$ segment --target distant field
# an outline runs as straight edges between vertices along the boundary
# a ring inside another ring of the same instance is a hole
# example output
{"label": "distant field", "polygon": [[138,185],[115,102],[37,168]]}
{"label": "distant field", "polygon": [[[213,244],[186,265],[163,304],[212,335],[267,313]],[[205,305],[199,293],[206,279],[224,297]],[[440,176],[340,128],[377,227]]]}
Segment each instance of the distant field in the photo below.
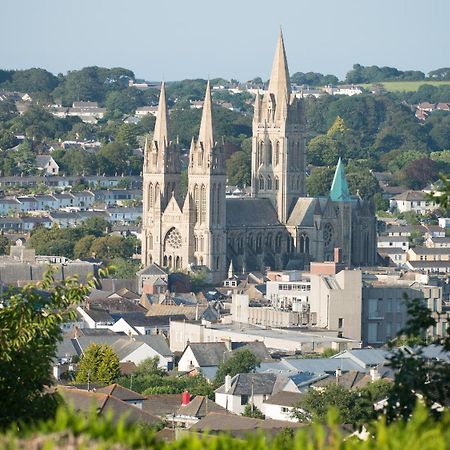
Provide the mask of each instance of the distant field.
{"label": "distant field", "polygon": [[[391,92],[400,91],[416,91],[422,84],[427,84],[435,86],[450,85],[450,81],[400,81],[396,82],[395,80],[390,82],[386,82],[378,83],[383,85],[386,90]],[[361,84],[362,87],[369,89],[372,87],[372,83],[367,84]]]}

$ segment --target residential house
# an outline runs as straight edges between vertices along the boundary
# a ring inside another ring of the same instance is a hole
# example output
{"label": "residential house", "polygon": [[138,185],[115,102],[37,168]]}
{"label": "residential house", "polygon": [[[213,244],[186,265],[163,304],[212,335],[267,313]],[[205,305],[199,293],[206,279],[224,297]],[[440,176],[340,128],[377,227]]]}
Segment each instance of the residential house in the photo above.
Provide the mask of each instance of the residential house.
{"label": "residential house", "polygon": [[[66,402],[71,405],[77,411],[84,414],[91,414],[93,409],[96,411],[98,416],[109,416],[116,423],[122,420],[129,424],[140,424],[150,426],[156,426],[160,421],[159,417],[154,416],[131,403],[120,399],[108,392],[90,391],[68,387],[59,386],[57,390]],[[123,394],[122,390],[116,389],[119,395]],[[131,396],[140,396],[136,393]]]}
{"label": "residential house", "polygon": [[36,166],[39,171],[43,171],[47,175],[58,175],[59,173],[59,166],[53,158],[52,156],[48,155],[37,155],[36,158]]}
{"label": "residential house", "polygon": [[[79,358],[92,343],[109,345],[117,355],[121,363],[128,362],[132,362],[137,365],[149,358],[157,357],[159,361],[159,367],[165,370],[171,370],[173,367],[173,353],[171,352],[165,339],[162,335],[158,335],[134,336],[124,337],[108,330],[109,333],[79,336],[71,339],[65,339],[64,356],[65,358],[77,355]],[[57,355],[58,359],[62,356]],[[72,350],[69,346],[72,345]]]}
{"label": "residential house", "polygon": [[[160,334],[168,336],[170,328],[170,320],[182,320],[186,317],[182,315],[168,316],[147,316],[141,313],[121,313],[119,318],[110,329],[117,333],[123,333],[127,335],[156,335]],[[114,316],[118,317],[119,315],[111,314]]]}
{"label": "residential house", "polygon": [[279,391],[263,402],[262,411],[266,418],[267,419],[271,419],[283,421],[297,422],[298,421],[293,415],[294,407],[298,405],[304,394],[284,391]]}
{"label": "residential house", "polygon": [[437,237],[429,236],[425,241],[425,246],[429,248],[450,248],[450,237]]}
{"label": "residential house", "polygon": [[137,407],[141,409],[146,398],[140,394],[122,386],[116,383],[100,388],[96,389],[96,392],[100,393],[104,393],[108,395],[113,396],[126,403]]}
{"label": "residential house", "polygon": [[92,192],[88,191],[82,191],[78,192],[72,192],[71,194],[73,198],[73,206],[81,209],[82,210],[86,210],[92,208],[94,204],[95,199],[95,195]]}
{"label": "residential house", "polygon": [[58,202],[58,208],[56,209],[64,209],[73,206],[73,204],[74,198],[72,194],[68,192],[63,192],[59,193],[54,193],[53,196]]}
{"label": "residential house", "polygon": [[121,224],[130,224],[138,222],[142,217],[142,207],[122,207],[118,208],[108,208],[107,211],[108,216],[108,221],[114,224],[120,223]]}
{"label": "residential house", "polygon": [[34,198],[37,202],[37,209],[42,211],[53,210],[58,209],[59,205],[59,201],[52,195],[40,194],[38,194],[34,196]]}
{"label": "residential house", "polygon": [[136,273],[139,280],[139,293],[152,294],[163,294],[167,291],[168,287],[168,276],[167,272],[158,265],[153,263]]}
{"label": "residential house", "polygon": [[182,402],[173,420],[177,424],[185,428],[189,428],[210,413],[229,414],[227,410],[205,396],[196,396],[191,399],[189,392],[182,393]]}
{"label": "residential house", "polygon": [[427,194],[421,191],[414,191],[410,190],[395,196],[391,199],[389,204],[390,210],[394,211],[398,211],[399,213],[410,212],[414,212],[418,214],[425,214],[430,212],[436,209],[437,205],[432,201],[428,198]]}
{"label": "residential house", "polygon": [[271,356],[263,342],[235,342],[228,341],[224,342],[189,343],[180,358],[178,365],[178,370],[187,372],[197,368],[206,378],[211,380],[215,378],[218,366],[232,356],[234,351],[241,350],[248,350],[256,356],[261,361],[271,360]]}
{"label": "residential house", "polygon": [[419,246],[411,248],[407,251],[407,261],[450,261],[450,247],[417,247]]}
{"label": "residential house", "polygon": [[114,319],[107,310],[93,306],[90,302],[87,302],[85,306],[78,306],[77,309],[83,320],[86,328],[110,328],[114,323]]}
{"label": "residential house", "polygon": [[297,423],[290,421],[283,421],[268,419],[264,420],[247,417],[238,416],[231,414],[226,414],[210,413],[189,428],[188,433],[197,433],[202,436],[206,432],[210,434],[216,434],[225,433],[237,438],[242,438],[250,435],[254,436],[257,433],[263,434],[268,437],[272,438],[281,432],[285,432],[285,430],[295,430],[306,426],[302,423]]}
{"label": "residential house", "polygon": [[15,198],[1,198],[0,201],[0,215],[6,216],[4,215],[14,214],[20,211],[21,209],[21,203]]}
{"label": "residential house", "polygon": [[215,402],[227,410],[237,414],[243,414],[246,404],[252,404],[262,410],[264,401],[274,394],[280,391],[285,391],[297,393],[299,390],[293,381],[285,377],[270,373],[241,373],[232,377],[228,375],[225,378],[225,383],[215,391]]}
{"label": "residential house", "polygon": [[409,241],[407,237],[403,236],[393,236],[379,235],[377,241],[377,245],[378,249],[383,248],[399,248],[405,251],[409,249]]}

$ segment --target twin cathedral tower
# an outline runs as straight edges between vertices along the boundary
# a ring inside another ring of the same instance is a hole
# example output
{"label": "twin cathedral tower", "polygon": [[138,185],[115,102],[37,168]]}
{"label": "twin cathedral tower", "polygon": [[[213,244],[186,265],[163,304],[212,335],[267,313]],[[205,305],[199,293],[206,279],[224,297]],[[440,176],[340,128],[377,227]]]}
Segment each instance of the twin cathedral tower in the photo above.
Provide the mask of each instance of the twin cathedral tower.
{"label": "twin cathedral tower", "polygon": [[283,38],[280,32],[268,88],[263,96],[256,95],[253,120],[251,194],[250,198],[225,198],[226,170],[223,148],[214,138],[211,89],[208,81],[198,138],[192,140],[189,152],[187,193],[182,193],[180,150],[172,140],[164,84],[162,85],[153,138],[144,147],[142,258],[144,267],[154,263],[172,270],[186,270],[194,266],[206,268],[210,281],[219,282],[224,279],[231,262],[234,269],[240,271],[261,270],[265,267],[303,269],[311,260],[322,261],[332,260],[335,246],[341,249],[342,261],[348,265],[374,265],[376,255],[376,236],[373,202],[350,196],[342,163],[338,163],[330,194],[325,197],[308,197],[306,191],[305,117],[302,100],[292,94]]}

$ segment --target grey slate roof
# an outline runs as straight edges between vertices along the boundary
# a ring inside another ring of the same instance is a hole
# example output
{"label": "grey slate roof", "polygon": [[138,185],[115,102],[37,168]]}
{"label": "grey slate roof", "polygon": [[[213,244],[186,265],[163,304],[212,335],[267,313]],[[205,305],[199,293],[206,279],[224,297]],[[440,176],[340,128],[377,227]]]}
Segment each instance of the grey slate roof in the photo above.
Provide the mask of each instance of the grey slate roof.
{"label": "grey slate roof", "polygon": [[96,392],[104,393],[108,395],[112,395],[117,398],[123,401],[134,401],[139,400],[143,401],[147,398],[140,394],[122,386],[116,383],[97,389]]}
{"label": "grey slate roof", "polygon": [[359,369],[374,366],[381,365],[387,362],[387,358],[389,354],[388,350],[378,349],[354,349],[352,350],[347,350],[331,357],[330,360],[338,360],[344,358],[348,359],[349,358],[359,365]]}
{"label": "grey slate roof", "polygon": [[205,417],[209,413],[220,413],[227,414],[228,412],[227,410],[213,401],[204,396],[196,396],[186,405],[181,405],[177,412],[177,416],[180,416],[192,418],[200,418]]}
{"label": "grey slate roof", "polygon": [[219,393],[224,393],[232,395],[249,395],[253,394],[258,395],[264,394],[271,395],[283,389],[283,388],[289,380],[286,377],[269,373],[242,373],[234,376],[231,381],[231,386],[229,390],[225,392],[225,383],[214,392]]}
{"label": "grey slate roof", "polygon": [[224,360],[224,356],[227,351],[226,343],[220,342],[208,342],[206,343],[192,343],[189,345],[200,367],[205,367],[218,366]]}
{"label": "grey slate roof", "polygon": [[290,407],[295,406],[304,396],[304,394],[284,391],[281,391],[269,397],[264,403],[269,404]]}
{"label": "grey slate roof", "polygon": [[287,224],[293,226],[300,225],[306,227],[314,227],[314,212],[319,209],[323,212],[324,208],[325,208],[328,201],[328,197],[300,197],[297,201],[288,220]]}
{"label": "grey slate roof", "polygon": [[269,199],[255,198],[226,198],[226,212],[227,227],[240,227],[244,226],[253,227],[262,227],[280,225],[276,212]]}
{"label": "grey slate roof", "polygon": [[167,275],[167,272],[158,265],[155,263],[153,263],[136,273],[139,275]]}
{"label": "grey slate roof", "polygon": [[317,374],[335,372],[337,368],[343,371],[358,370],[362,370],[361,366],[354,361],[350,360],[347,358],[341,360],[330,358],[313,358],[309,359],[305,358],[303,359],[288,359],[284,361],[293,368],[291,369],[301,372],[309,372]]}

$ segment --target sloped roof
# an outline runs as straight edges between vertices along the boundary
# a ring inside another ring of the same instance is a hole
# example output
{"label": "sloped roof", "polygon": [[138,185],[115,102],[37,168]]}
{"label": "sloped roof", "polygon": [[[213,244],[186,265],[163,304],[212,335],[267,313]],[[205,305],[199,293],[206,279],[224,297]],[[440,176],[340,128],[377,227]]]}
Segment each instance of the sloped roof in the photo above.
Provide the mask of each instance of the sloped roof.
{"label": "sloped roof", "polygon": [[272,360],[271,356],[264,342],[258,341],[252,342],[232,342],[231,347],[232,351],[241,350],[248,350],[256,356],[260,361],[267,360]]}
{"label": "sloped roof", "polygon": [[146,396],[142,406],[143,410],[153,415],[163,418],[170,414],[175,414],[181,405],[182,399],[182,394],[152,394]]}
{"label": "sloped roof", "polygon": [[153,263],[148,266],[144,268],[137,273],[139,275],[156,275],[158,276],[163,275],[167,275],[167,272],[157,264]]}
{"label": "sloped roof", "polygon": [[426,200],[427,196],[424,192],[420,191],[414,191],[410,190],[402,193],[394,197],[395,200],[412,201],[421,201]]}
{"label": "sloped roof", "polygon": [[206,367],[217,366],[224,361],[224,356],[227,351],[227,348],[224,342],[207,342],[203,343],[190,343],[189,347],[193,353],[200,367]]}
{"label": "sloped roof", "polygon": [[350,193],[348,185],[345,174],[344,166],[342,162],[341,158],[339,158],[332,184],[330,191],[330,199],[337,202],[342,201],[351,201]]}
{"label": "sloped roof", "polygon": [[158,423],[160,419],[137,407],[108,394],[82,390],[71,388],[60,388],[58,390],[66,401],[71,404],[78,411],[85,413],[91,413],[92,404],[96,406],[98,415],[111,414],[115,423],[123,416],[127,423],[141,423],[151,425]]}
{"label": "sloped roof", "polygon": [[225,383],[214,392],[218,393],[224,393],[234,395],[268,394],[272,394],[282,389],[289,380],[285,377],[270,373],[241,373],[234,376],[231,381],[231,386],[229,390],[225,392]]}
{"label": "sloped roof", "polygon": [[196,396],[186,405],[181,405],[177,412],[177,415],[186,417],[199,418],[205,417],[209,413],[219,413],[228,414],[227,410],[213,401],[204,396]]}
{"label": "sloped roof", "polygon": [[281,421],[269,419],[258,419],[229,414],[210,413],[195,424],[190,427],[190,431],[202,432],[206,431],[215,432],[228,432],[234,434],[254,433],[255,431],[259,429],[267,431],[279,431],[288,428],[298,428],[305,427],[305,424],[285,421]]}
{"label": "sloped roof", "polygon": [[328,200],[326,197],[299,197],[292,211],[288,220],[288,225],[295,226],[299,225],[305,227],[314,227],[314,216],[316,209],[318,212],[319,206],[322,212],[325,207]]}
{"label": "sloped roof", "polygon": [[261,198],[226,198],[226,213],[227,227],[241,227],[245,226],[254,227],[260,227],[280,225],[277,214],[270,200]]}
{"label": "sloped roof", "polygon": [[292,392],[283,391],[279,391],[279,392],[269,397],[264,403],[269,404],[290,407],[295,406],[301,399],[304,395],[304,394]]}
{"label": "sloped roof", "polygon": [[112,395],[120,400],[125,401],[145,400],[147,398],[140,394],[122,386],[116,383],[97,389],[96,392],[104,393],[108,395]]}

